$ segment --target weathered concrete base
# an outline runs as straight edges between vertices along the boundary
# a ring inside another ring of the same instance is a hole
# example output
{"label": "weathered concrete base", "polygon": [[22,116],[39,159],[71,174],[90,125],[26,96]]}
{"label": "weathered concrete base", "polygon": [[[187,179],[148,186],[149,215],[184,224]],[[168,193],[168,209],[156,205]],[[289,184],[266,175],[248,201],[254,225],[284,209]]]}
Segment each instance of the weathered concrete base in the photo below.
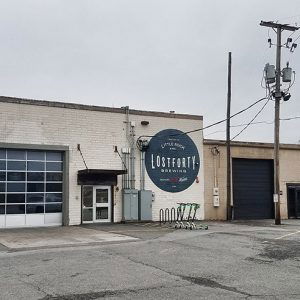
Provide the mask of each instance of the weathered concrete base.
{"label": "weathered concrete base", "polygon": [[34,248],[57,247],[71,245],[93,244],[98,243],[107,243],[127,241],[137,240],[137,238],[124,235],[107,232],[99,230],[90,229],[77,226],[72,226],[68,227],[35,228],[25,229],[12,229],[0,231],[0,243],[6,247],[12,249]]}

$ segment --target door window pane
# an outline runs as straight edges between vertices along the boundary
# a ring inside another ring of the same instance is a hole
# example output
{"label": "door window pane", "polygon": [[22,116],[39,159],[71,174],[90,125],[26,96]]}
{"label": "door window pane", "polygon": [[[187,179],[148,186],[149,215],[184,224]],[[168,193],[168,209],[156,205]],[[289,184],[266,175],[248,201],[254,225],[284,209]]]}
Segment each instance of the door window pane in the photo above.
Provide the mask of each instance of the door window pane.
{"label": "door window pane", "polygon": [[6,159],[6,150],[2,149],[0,149],[0,159]]}
{"label": "door window pane", "polygon": [[83,198],[83,207],[93,207],[93,187],[91,186],[83,186],[82,196]]}
{"label": "door window pane", "polygon": [[4,205],[0,205],[0,215],[3,214],[5,214],[5,206]]}
{"label": "door window pane", "polygon": [[62,205],[60,204],[46,204],[45,207],[45,212],[48,213],[53,213],[62,212]]}
{"label": "door window pane", "polygon": [[6,172],[0,172],[0,181],[6,181]]}
{"label": "door window pane", "polygon": [[36,193],[32,194],[28,193],[27,196],[26,202],[29,203],[37,203],[41,202],[40,203],[44,202],[44,194],[40,193]]}
{"label": "door window pane", "polygon": [[0,194],[0,203],[5,203],[5,194]]}
{"label": "door window pane", "polygon": [[25,194],[7,194],[7,203],[25,203]]}
{"label": "door window pane", "polygon": [[12,150],[8,149],[7,152],[7,159],[11,159],[24,160],[26,159],[26,152],[23,150]]}
{"label": "door window pane", "polygon": [[5,192],[5,183],[0,183],[0,192]]}
{"label": "door window pane", "polygon": [[44,190],[44,183],[27,183],[27,191],[30,192],[43,192]]}
{"label": "door window pane", "polygon": [[62,181],[63,174],[61,173],[56,173],[58,172],[53,173],[51,172],[47,172],[46,177],[47,181]]}
{"label": "door window pane", "polygon": [[37,151],[31,150],[33,151],[28,151],[27,154],[27,160],[45,160],[45,152],[41,151]]}
{"label": "door window pane", "polygon": [[62,163],[60,162],[47,162],[46,165],[46,170],[49,171],[62,171]]}
{"label": "door window pane", "polygon": [[45,164],[44,162],[40,162],[28,161],[27,164],[27,170],[30,171],[44,171],[45,169]]}
{"label": "door window pane", "polygon": [[108,203],[108,190],[106,189],[96,189],[96,203]]}
{"label": "door window pane", "polygon": [[24,214],[25,212],[25,205],[6,205],[6,213],[9,214]]}
{"label": "door window pane", "polygon": [[44,213],[44,205],[42,204],[27,204],[26,207],[26,213],[29,214],[40,213]]}
{"label": "door window pane", "polygon": [[7,175],[7,181],[25,181],[25,172],[8,172]]}
{"label": "door window pane", "polygon": [[7,183],[7,191],[10,192],[25,192],[25,183]]}
{"label": "door window pane", "polygon": [[84,208],[83,211],[83,221],[93,221],[93,209],[91,208]]}
{"label": "door window pane", "polygon": [[46,202],[62,202],[62,193],[49,193],[51,194],[46,194]]}
{"label": "door window pane", "polygon": [[49,161],[62,161],[62,152],[46,152],[46,160]]}
{"label": "door window pane", "polygon": [[0,170],[6,170],[6,161],[0,161]]}
{"label": "door window pane", "polygon": [[17,170],[21,171],[26,170],[26,161],[7,161],[7,170]]}
{"label": "door window pane", "polygon": [[96,207],[96,219],[99,220],[104,219],[108,219],[108,207]]}
{"label": "door window pane", "polygon": [[27,181],[44,181],[44,173],[42,172],[28,172],[27,175]]}

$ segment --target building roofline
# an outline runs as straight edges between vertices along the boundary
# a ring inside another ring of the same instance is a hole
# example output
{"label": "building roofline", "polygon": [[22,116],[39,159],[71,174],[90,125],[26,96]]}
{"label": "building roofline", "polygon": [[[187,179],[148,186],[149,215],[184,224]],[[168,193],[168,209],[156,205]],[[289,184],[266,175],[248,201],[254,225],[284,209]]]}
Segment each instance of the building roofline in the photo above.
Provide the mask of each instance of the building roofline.
{"label": "building roofline", "polygon": [[[231,141],[231,146],[236,147],[242,147],[261,148],[272,148],[273,150],[274,144],[272,143],[252,142],[233,141]],[[213,145],[226,146],[226,141],[224,140],[218,140],[208,139],[204,139],[203,141],[204,145]],[[300,145],[296,144],[282,144],[281,142],[280,147],[280,149],[299,150],[300,150]]]}
{"label": "building roofline", "polygon": [[[82,104],[53,101],[40,100],[20,98],[14,97],[4,96],[0,96],[0,102],[4,103],[8,103],[29,105],[42,106],[62,108],[71,109],[86,110],[95,111],[116,113],[120,113],[125,114],[125,108],[116,108],[100,106]],[[197,115],[184,114],[170,113],[154,111],[146,111],[130,109],[129,112],[133,115],[151,116],[169,118],[184,119],[199,120],[203,120],[203,116]]]}

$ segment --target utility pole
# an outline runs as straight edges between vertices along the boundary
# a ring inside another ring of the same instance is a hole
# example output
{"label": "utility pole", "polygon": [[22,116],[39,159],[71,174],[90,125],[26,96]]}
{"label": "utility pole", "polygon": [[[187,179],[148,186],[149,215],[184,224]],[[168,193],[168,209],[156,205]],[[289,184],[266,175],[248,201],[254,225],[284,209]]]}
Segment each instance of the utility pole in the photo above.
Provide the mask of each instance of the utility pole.
{"label": "utility pole", "polygon": [[226,136],[227,156],[227,220],[231,220],[232,218],[231,196],[231,158],[230,137],[230,123],[231,103],[231,67],[232,61],[231,52],[229,52],[228,55],[228,83],[227,104],[227,113],[226,132]]}
{"label": "utility pole", "polygon": [[[281,41],[281,33],[285,30],[290,31],[294,31],[298,30],[298,27],[278,23],[261,21],[260,25],[262,26],[269,27],[275,30],[277,35],[276,54],[276,79],[274,98],[275,98],[275,102],[274,139],[274,191],[275,215],[275,225],[281,225],[280,202],[280,178],[279,176],[280,172],[279,159],[280,137],[279,139],[280,125],[280,100],[282,99],[281,86],[281,50],[282,46]],[[271,46],[271,40],[270,43]]]}

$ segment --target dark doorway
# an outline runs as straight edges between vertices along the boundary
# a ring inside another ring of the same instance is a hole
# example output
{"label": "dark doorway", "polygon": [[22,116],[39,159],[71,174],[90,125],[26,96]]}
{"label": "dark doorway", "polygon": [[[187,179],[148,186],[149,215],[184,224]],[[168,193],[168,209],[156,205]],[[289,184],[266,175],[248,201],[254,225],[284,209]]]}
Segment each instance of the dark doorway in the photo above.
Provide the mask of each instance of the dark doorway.
{"label": "dark doorway", "polygon": [[234,158],[232,165],[233,193],[233,209],[234,219],[267,219],[274,218],[273,187],[273,180],[274,176],[273,171],[273,160],[247,159]]}
{"label": "dark doorway", "polygon": [[287,196],[288,202],[287,200],[288,208],[288,217],[291,218],[300,218],[300,184],[287,184]]}

